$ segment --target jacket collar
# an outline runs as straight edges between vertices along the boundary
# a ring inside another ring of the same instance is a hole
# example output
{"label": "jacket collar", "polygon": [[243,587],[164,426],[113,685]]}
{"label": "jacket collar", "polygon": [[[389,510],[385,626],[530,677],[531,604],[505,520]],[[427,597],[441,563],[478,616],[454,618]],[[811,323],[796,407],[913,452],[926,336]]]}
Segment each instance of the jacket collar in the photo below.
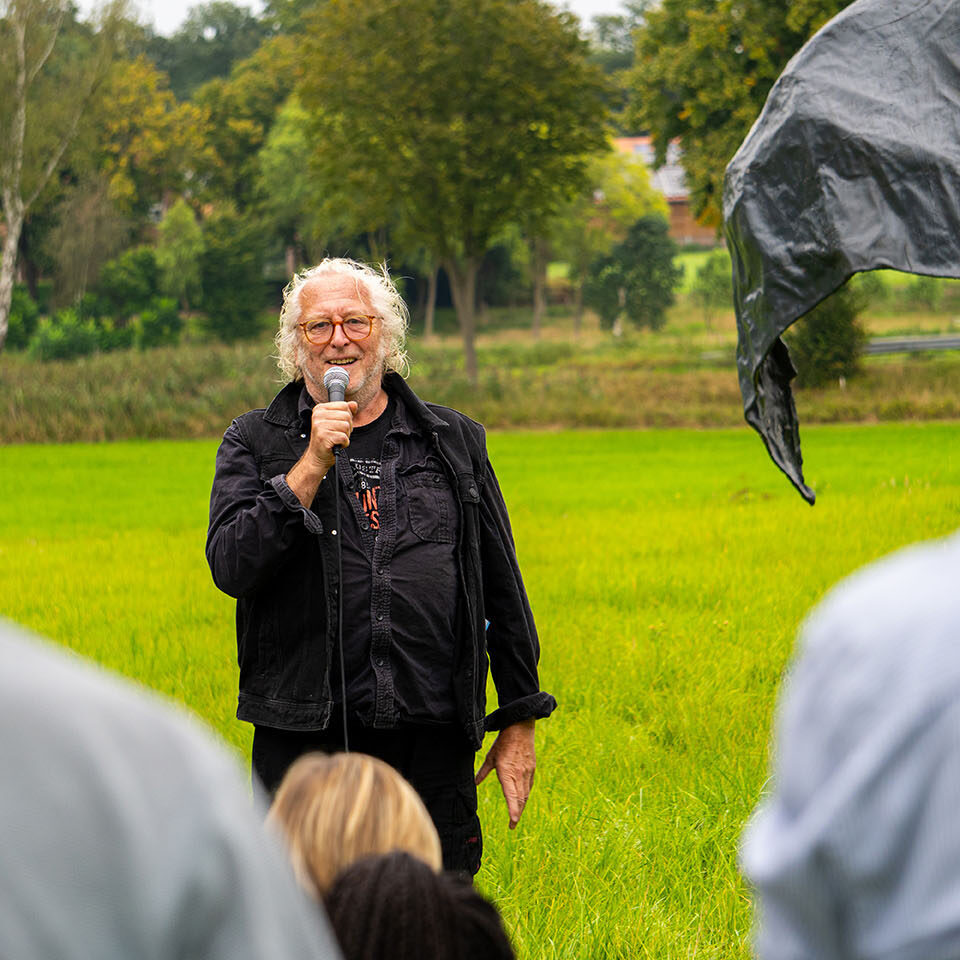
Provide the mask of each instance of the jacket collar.
{"label": "jacket collar", "polygon": [[[384,390],[396,397],[413,416],[416,421],[429,431],[448,426],[448,423],[431,410],[414,392],[399,374],[391,371],[386,373],[383,379]],[[264,420],[280,426],[288,427],[297,423],[299,419],[299,404],[304,382],[298,380],[286,384],[276,396],[264,413]]]}

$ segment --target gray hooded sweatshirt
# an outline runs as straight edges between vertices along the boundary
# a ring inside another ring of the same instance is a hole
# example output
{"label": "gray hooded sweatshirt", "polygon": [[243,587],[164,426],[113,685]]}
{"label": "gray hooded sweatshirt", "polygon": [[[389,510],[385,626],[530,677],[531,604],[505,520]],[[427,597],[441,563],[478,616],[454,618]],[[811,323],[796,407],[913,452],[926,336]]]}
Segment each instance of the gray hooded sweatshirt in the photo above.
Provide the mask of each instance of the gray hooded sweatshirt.
{"label": "gray hooded sweatshirt", "polygon": [[810,616],[802,631],[796,659],[784,682],[777,715],[773,783],[743,835],[742,868],[755,890],[758,913],[756,951],[761,960],[870,960],[937,960],[960,957],[960,534],[909,548],[856,573],[834,589]]}

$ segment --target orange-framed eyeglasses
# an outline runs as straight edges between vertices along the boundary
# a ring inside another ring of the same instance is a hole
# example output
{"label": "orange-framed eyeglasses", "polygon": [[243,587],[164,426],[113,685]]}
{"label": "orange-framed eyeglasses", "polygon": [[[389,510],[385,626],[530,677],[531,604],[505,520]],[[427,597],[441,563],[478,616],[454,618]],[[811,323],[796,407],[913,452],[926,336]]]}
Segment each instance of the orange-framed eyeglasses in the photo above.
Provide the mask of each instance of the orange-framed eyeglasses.
{"label": "orange-framed eyeglasses", "polygon": [[378,317],[365,315],[352,315],[339,320],[335,320],[327,318],[318,318],[298,323],[308,341],[316,345],[323,346],[331,341],[336,326],[341,326],[344,334],[351,342],[360,342],[369,336],[372,330],[373,322]]}

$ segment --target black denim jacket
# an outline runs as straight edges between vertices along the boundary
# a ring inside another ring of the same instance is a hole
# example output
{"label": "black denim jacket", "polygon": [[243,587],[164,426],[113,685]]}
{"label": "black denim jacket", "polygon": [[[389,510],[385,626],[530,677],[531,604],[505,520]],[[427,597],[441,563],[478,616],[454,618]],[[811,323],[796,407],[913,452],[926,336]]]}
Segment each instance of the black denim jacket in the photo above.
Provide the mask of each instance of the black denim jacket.
{"label": "black denim jacket", "polygon": [[[329,520],[333,515],[333,485],[324,480],[310,510],[304,508],[285,482],[285,475],[306,450],[308,440],[297,411],[302,384],[292,383],[283,388],[266,410],[254,410],[234,420],[219,447],[211,501],[206,554],[217,587],[237,599],[237,629],[240,688],[237,717],[253,723],[288,730],[324,730],[332,711],[331,669],[337,622],[337,581],[336,544]],[[422,402],[398,375],[387,374],[383,386],[402,403],[414,429],[400,449],[399,469],[429,449],[443,465],[460,511],[458,562],[463,598],[454,676],[458,716],[471,743],[479,748],[486,730],[497,730],[523,720],[549,716],[557,702],[538,688],[539,641],[517,562],[507,511],[486,451],[484,428],[457,411]],[[500,706],[485,717],[488,659]]]}

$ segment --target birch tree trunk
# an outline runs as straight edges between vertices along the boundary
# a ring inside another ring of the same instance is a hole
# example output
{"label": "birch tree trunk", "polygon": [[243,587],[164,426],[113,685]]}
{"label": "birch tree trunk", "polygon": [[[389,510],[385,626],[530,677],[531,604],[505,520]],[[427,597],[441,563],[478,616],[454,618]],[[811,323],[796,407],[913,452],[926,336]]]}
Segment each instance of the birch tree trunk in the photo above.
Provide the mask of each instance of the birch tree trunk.
{"label": "birch tree trunk", "polygon": [[[9,0],[0,6],[6,29],[0,35],[0,57],[7,61],[13,78],[12,91],[5,91],[0,103],[7,134],[0,150],[0,199],[7,232],[3,246],[3,259],[0,265],[0,351],[4,345],[9,327],[9,317],[18,246],[25,216],[59,165],[68,146],[75,137],[81,117],[98,85],[106,75],[123,11],[122,0],[112,0],[100,25],[96,47],[89,59],[78,66],[66,62],[55,89],[58,100],[59,129],[52,148],[45,150],[35,167],[26,171],[26,188],[24,158],[31,155],[25,148],[28,125],[28,101],[31,88],[53,53],[68,7],[66,2],[44,3],[39,0]],[[30,123],[42,126],[47,118],[34,118]]]}

